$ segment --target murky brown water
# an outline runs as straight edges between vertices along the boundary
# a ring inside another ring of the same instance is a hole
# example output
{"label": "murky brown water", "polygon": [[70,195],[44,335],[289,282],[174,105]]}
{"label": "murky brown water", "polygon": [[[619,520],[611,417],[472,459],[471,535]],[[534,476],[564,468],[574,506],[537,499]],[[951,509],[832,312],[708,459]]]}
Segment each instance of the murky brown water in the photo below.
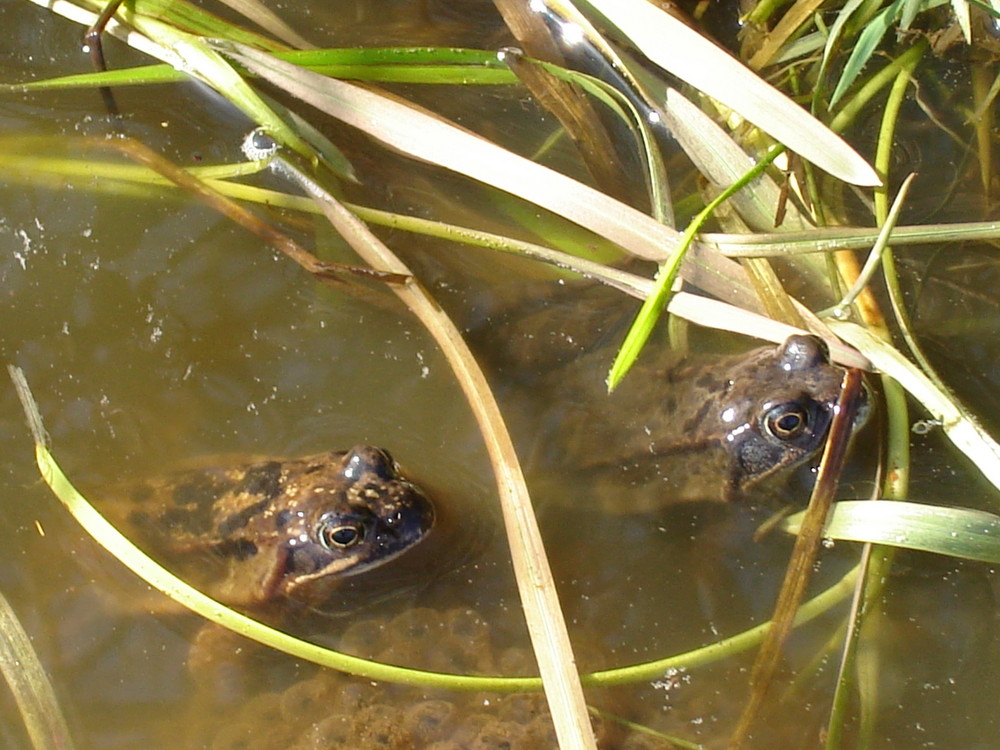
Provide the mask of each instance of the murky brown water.
{"label": "murky brown water", "polygon": [[[63,469],[97,502],[106,486],[172,469],[194,458],[237,453],[296,455],[366,442],[386,447],[433,492],[448,520],[447,530],[375,578],[347,586],[329,613],[292,626],[322,642],[403,664],[459,672],[533,674],[489,470],[479,436],[449,371],[424,330],[382,289],[355,296],[316,283],[258,240],[194,201],[168,194],[139,199],[71,186],[35,185],[10,177],[0,183],[0,287],[8,303],[0,311],[0,353],[29,376]],[[147,613],[162,608],[157,598],[82,533],[38,479],[19,407],[10,387],[0,407],[4,443],[0,585],[22,619],[54,683],[79,748],[94,750],[143,747],[333,747],[338,737],[401,748],[451,738],[451,747],[552,746],[540,701],[379,687],[255,651],[236,664],[223,689],[197,704],[183,661],[199,625],[191,618]],[[756,544],[750,536],[767,511],[747,508],[611,515],[553,505],[541,518],[582,669],[603,669],[682,652],[740,631],[768,617],[790,544],[775,534]],[[877,674],[878,747],[994,747],[997,730],[994,576],[984,568],[929,556],[902,555],[885,603],[888,615],[862,659],[866,674]],[[939,281],[919,287],[919,320],[955,319],[962,325],[934,339],[963,396],[981,408],[989,425],[1000,424],[1000,406],[987,388],[995,377],[996,306],[981,280],[997,272],[989,253],[968,249],[972,272],[945,262]],[[690,740],[717,745],[741,710],[749,655],[657,681],[590,694],[593,704]],[[328,18],[328,8],[289,8],[320,46],[429,42],[494,47],[504,39],[487,3],[466,2],[428,11],[424,2],[338,4],[342,18]],[[191,84],[119,92],[128,131],[182,164],[236,161],[247,122],[200,87]],[[481,190],[345,138],[346,147],[363,174],[362,200],[517,234]],[[805,671],[765,732],[768,747],[811,748],[826,715],[836,670],[836,651],[813,661],[840,623],[838,610],[794,636],[789,649],[791,669]],[[527,264],[385,232],[468,326],[481,323],[503,269],[537,273]],[[4,79],[45,77],[89,69],[79,49],[80,28],[24,3],[6,2],[0,9],[7,35]],[[101,134],[108,131],[95,91],[0,98],[0,136]],[[539,142],[537,115],[518,91],[429,92],[413,87],[405,93],[509,144]],[[935,433],[915,440],[915,498],[997,508],[995,496]],[[857,550],[840,545],[823,553],[813,591],[835,582],[857,557]],[[8,748],[29,748],[10,698],[0,703],[0,740]],[[610,723],[601,730],[606,747],[646,747]],[[144,60],[113,42],[108,57],[115,67]],[[866,490],[861,469],[845,493]],[[561,149],[548,157],[579,171]],[[312,247],[312,231],[288,229]]]}

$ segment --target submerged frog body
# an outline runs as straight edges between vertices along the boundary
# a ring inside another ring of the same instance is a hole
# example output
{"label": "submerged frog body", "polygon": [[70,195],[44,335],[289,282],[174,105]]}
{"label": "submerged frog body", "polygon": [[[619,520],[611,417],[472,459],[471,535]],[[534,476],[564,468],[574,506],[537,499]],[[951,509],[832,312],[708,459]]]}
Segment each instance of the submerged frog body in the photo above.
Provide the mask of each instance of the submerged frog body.
{"label": "submerged frog body", "polygon": [[662,355],[636,367],[613,394],[606,395],[601,378],[597,387],[585,388],[579,373],[560,382],[569,397],[559,426],[566,438],[563,448],[590,485],[607,494],[611,484],[619,486],[623,504],[635,510],[688,500],[738,500],[763,481],[780,477],[817,456],[824,445],[843,378],[843,370],[830,363],[825,344],[817,337],[796,335],[779,346],[761,347],[745,354],[722,357],[694,357],[678,362]]}
{"label": "submerged frog body", "polygon": [[618,388],[608,395],[604,379],[621,337],[621,327],[603,328],[600,309],[570,333],[545,321],[544,313],[519,322],[490,353],[495,363],[516,382],[511,395],[516,435],[539,502],[551,498],[578,506],[592,506],[620,512],[642,512],[685,501],[734,501],[774,489],[798,467],[815,460],[824,445],[845,371],[830,362],[826,345],[817,336],[793,335],[780,345],[769,345],[741,354],[679,357],[663,346],[650,345]]}
{"label": "submerged frog body", "polygon": [[398,466],[386,451],[362,444],[347,451],[335,451],[292,460],[263,460],[230,467],[188,471],[149,483],[133,493],[121,520],[139,535],[141,543],[212,596],[228,604],[247,607],[285,599],[314,605],[324,599],[343,577],[359,574],[393,559],[425,538],[434,523],[434,507],[421,490],[402,476]]}

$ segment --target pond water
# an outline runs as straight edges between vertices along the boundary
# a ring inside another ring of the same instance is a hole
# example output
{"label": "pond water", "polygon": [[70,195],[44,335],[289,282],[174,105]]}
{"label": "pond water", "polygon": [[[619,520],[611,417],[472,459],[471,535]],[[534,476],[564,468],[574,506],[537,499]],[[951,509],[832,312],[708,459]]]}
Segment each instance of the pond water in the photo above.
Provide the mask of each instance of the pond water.
{"label": "pond water", "polygon": [[[373,282],[321,285],[259,239],[193,199],[168,190],[136,196],[107,182],[49,180],[10,172],[0,175],[0,291],[0,354],[24,369],[41,408],[58,460],[74,482],[100,506],[121,486],[190,465],[249,456],[298,456],[365,443],[386,447],[437,502],[442,522],[427,543],[366,577],[350,580],[324,610],[283,624],[318,642],[403,665],[460,673],[534,675],[488,460],[473,418],[432,339],[387,289]],[[14,390],[0,402],[4,530],[0,582],[50,674],[78,748],[424,747],[553,747],[541,698],[398,688],[333,674],[246,646],[201,685],[185,668],[191,644],[204,632],[196,618],[175,612],[85,535],[40,481]],[[750,504],[615,513],[571,503],[582,474],[558,491],[571,502],[539,502],[541,523],[582,672],[678,654],[744,630],[770,615],[792,542],[776,532],[754,542],[754,531],[774,506]],[[858,667],[878,715],[875,748],[995,747],[998,676],[996,577],[990,568],[927,555],[901,554],[875,631],[868,634]],[[1000,425],[996,388],[996,262],[990,246],[904,253],[915,317],[956,388],[992,428]],[[491,49],[510,42],[489,2],[358,2],[275,8],[319,46],[434,43]],[[707,746],[722,746],[742,707],[752,652],[706,666],[587,695],[595,707]],[[348,189],[359,202],[519,235],[521,216],[480,188],[372,146],[355,133],[315,117],[349,155],[362,180]],[[125,131],[182,165],[238,161],[249,122],[200,85],[116,90]],[[386,230],[382,235],[417,271],[463,327],[481,332],[495,312],[551,283],[531,264]],[[845,604],[794,634],[776,701],[756,747],[812,748],[825,724],[840,652],[826,647],[844,621]],[[513,148],[530,152],[554,127],[521,90],[400,87],[397,91]],[[5,82],[88,71],[78,27],[27,3],[6,2],[0,8],[5,29]],[[49,157],[80,156],[78,136],[114,133],[95,91],[2,96],[0,137],[63,136],[65,150],[46,140]],[[996,492],[934,432],[914,438],[914,499],[997,509]],[[821,553],[811,594],[837,582],[857,560],[859,549],[840,543]],[[841,496],[865,497],[877,440],[875,418],[842,485]],[[301,242],[351,262],[327,228],[284,215],[281,228]],[[988,204],[966,179],[947,208],[949,220],[987,218]],[[669,747],[603,719],[598,722],[602,747]],[[7,748],[31,747],[10,696],[0,703],[0,737]],[[576,177],[585,172],[561,143],[545,158]],[[113,68],[147,59],[112,40],[107,53]],[[628,315],[635,304],[599,291],[596,303]],[[503,399],[519,392],[493,372]],[[856,706],[847,729],[857,731]]]}

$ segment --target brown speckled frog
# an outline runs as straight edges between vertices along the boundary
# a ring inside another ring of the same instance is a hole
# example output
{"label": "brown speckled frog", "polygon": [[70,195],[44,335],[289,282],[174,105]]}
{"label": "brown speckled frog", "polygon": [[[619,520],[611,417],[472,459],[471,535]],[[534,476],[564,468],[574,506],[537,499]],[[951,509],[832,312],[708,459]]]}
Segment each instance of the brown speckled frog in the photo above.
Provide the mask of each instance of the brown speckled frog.
{"label": "brown speckled frog", "polygon": [[[794,468],[817,460],[826,438],[845,371],[831,363],[826,345],[816,336],[793,335],[784,342],[733,355],[694,355],[681,358],[664,346],[651,343],[619,387],[609,396],[604,380],[625,327],[596,305],[580,314],[557,310],[566,320],[552,324],[548,309],[517,321],[485,352],[512,385],[508,398],[515,433],[537,500],[623,512],[644,512],[680,502],[710,500],[731,501],[760,496],[781,485]],[[863,403],[856,427],[864,421],[868,406]]]}
{"label": "brown speckled frog", "polygon": [[261,460],[228,467],[188,471],[146,483],[134,491],[118,512],[119,520],[139,536],[138,541],[192,583],[223,603],[246,608],[287,600],[313,605],[321,602],[344,577],[362,573],[395,558],[422,540],[431,531],[435,516],[431,502],[420,489],[401,475],[398,465],[385,450],[361,444],[347,451],[334,451],[292,460]]}
{"label": "brown speckled frog", "polygon": [[560,384],[569,398],[562,416],[565,455],[575,457],[575,470],[586,476],[586,485],[610,499],[613,484],[620,499],[613,502],[633,510],[645,510],[671,503],[695,500],[739,500],[760,484],[788,476],[790,470],[817,457],[825,442],[842,381],[844,370],[830,363],[826,345],[815,336],[794,335],[780,345],[762,347],[740,355],[689,357],[679,362],[668,356],[652,356],[628,375],[616,391],[607,396],[601,382],[588,393],[600,406],[586,404],[582,379],[568,372]]}

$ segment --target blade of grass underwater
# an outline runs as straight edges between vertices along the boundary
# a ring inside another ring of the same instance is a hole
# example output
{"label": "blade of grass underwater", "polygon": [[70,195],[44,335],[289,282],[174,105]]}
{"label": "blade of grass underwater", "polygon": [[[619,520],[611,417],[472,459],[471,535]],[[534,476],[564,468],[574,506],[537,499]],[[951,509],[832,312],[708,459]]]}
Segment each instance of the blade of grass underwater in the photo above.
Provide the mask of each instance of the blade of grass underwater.
{"label": "blade of grass underwater", "polygon": [[933,384],[929,378],[914,364],[892,347],[861,326],[848,322],[829,320],[828,324],[832,330],[867,356],[878,369],[894,378],[940,423],[945,434],[959,450],[965,454],[994,486],[1000,489],[1000,446],[956,400]]}
{"label": "blade of grass underwater", "polygon": [[265,5],[257,0],[220,0],[220,2],[267,31],[273,36],[294,47],[305,49],[310,49],[315,47],[287,24],[284,20]]}
{"label": "blade of grass underwater", "polygon": [[6,597],[0,594],[0,670],[16,702],[28,735],[35,750],[73,750],[74,744],[51,683],[27,634]]}
{"label": "blade of grass underwater", "polygon": [[645,0],[586,0],[588,4],[602,14],[654,63],[740,114],[789,148],[834,176],[853,184],[871,186],[881,184],[877,174],[862,157],[822,123],[703,36]]}
{"label": "blade of grass underwater", "polygon": [[639,257],[661,261],[680,238],[678,233],[636,210],[561,174],[499,147],[483,138],[405,103],[347,83],[321,76],[244,46],[221,43],[217,47],[255,73],[327,113],[410,155],[466,175],[548,209],[615,242]]}
{"label": "blade of grass underwater", "polygon": [[391,288],[429,332],[448,361],[476,419],[494,470],[514,570],[525,618],[560,747],[596,748],[592,729],[566,626],[524,477],[499,407],[483,373],[454,323],[413,276],[408,267],[356,217],[319,185],[278,155],[273,162],[276,171],[296,183],[320,205],[331,224],[366,262],[377,270],[405,276],[411,281]]}
{"label": "blade of grass underwater", "polygon": [[[699,233],[700,241],[728,257],[774,257],[807,253],[821,253],[848,249],[852,250],[869,249],[878,239],[881,229],[860,227],[832,227],[814,229],[806,232],[741,234],[719,233]],[[913,245],[938,245],[944,243],[977,240],[1000,240],[1000,221],[945,224],[907,225],[894,227],[889,239],[892,246]]]}
{"label": "blade of grass underwater", "polygon": [[[393,683],[462,691],[536,692],[542,688],[538,677],[510,677],[466,676],[407,669],[334,652],[288,635],[231,610],[186,584],[153,561],[108,523],[76,489],[62,471],[48,448],[49,439],[44,430],[38,410],[20,368],[8,366],[35,442],[35,455],[41,475],[55,495],[92,538],[141,579],[190,610],[237,633],[300,659],[350,674]],[[693,668],[715,662],[753,647],[761,642],[770,625],[763,623],[727,638],[693,650],[654,661],[587,674],[581,677],[585,685],[597,687],[629,684],[657,679],[672,668]],[[802,605],[796,618],[796,625],[804,624],[827,612],[850,594],[857,571],[856,567],[830,587]]]}
{"label": "blade of grass underwater", "polygon": [[[1000,564],[1000,516],[977,509],[936,506],[903,501],[879,500],[841,501],[835,504],[823,530],[824,537],[835,540],[879,544],[927,552],[964,559]],[[798,513],[784,520],[780,527],[792,534],[798,533],[803,513]]]}

